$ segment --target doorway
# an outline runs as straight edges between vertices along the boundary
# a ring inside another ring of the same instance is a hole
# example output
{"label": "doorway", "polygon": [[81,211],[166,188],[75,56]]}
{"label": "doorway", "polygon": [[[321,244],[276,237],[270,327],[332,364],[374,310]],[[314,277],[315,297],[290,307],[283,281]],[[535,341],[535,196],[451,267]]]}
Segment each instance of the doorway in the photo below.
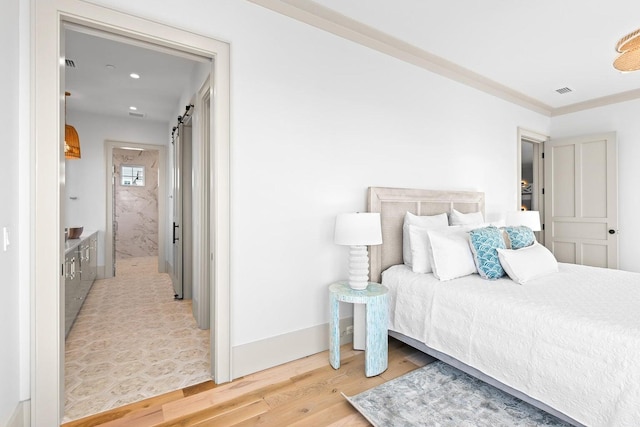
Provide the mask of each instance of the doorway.
{"label": "doorway", "polygon": [[156,43],[173,49],[203,56],[211,59],[213,105],[210,120],[215,125],[211,133],[211,162],[214,178],[211,229],[216,238],[212,243],[211,253],[203,255],[215,265],[212,280],[212,352],[214,377],[217,383],[231,380],[229,273],[229,155],[230,151],[229,126],[229,44],[78,0],[35,2],[34,53],[31,65],[34,75],[31,91],[38,94],[38,102],[33,103],[31,118],[34,154],[30,168],[33,175],[33,193],[31,199],[37,201],[37,206],[47,206],[51,209],[35,209],[31,229],[39,231],[29,236],[35,252],[30,274],[33,279],[32,307],[39,307],[31,313],[32,335],[32,369],[31,420],[34,425],[57,425],[60,421],[64,403],[60,396],[63,386],[63,347],[64,333],[60,315],[64,302],[64,274],[60,275],[63,255],[64,191],[63,133],[64,117],[64,68],[59,59],[64,56],[64,22],[71,22],[114,33],[136,40]]}
{"label": "doorway", "polygon": [[517,202],[516,209],[520,210],[535,211],[539,212],[542,231],[535,232],[536,238],[539,243],[544,245],[544,211],[545,207],[544,200],[544,144],[548,137],[538,133],[522,129],[518,129],[517,154],[517,167],[518,171],[517,190]]}
{"label": "doorway", "polygon": [[[105,144],[106,173],[105,177],[106,187],[106,221],[104,250],[105,254],[105,272],[104,277],[112,277],[116,275],[116,266],[118,247],[118,231],[122,234],[126,233],[126,229],[119,228],[117,214],[116,197],[118,181],[121,177],[121,166],[123,162],[114,161],[115,154],[119,149],[123,160],[130,153],[157,152],[157,166],[145,160],[136,162],[131,159],[124,163],[130,165],[145,163],[146,168],[144,173],[154,175],[148,177],[157,187],[156,191],[157,217],[154,222],[151,217],[151,223],[141,224],[137,231],[133,232],[133,236],[139,236],[139,240],[153,240],[149,242],[130,243],[126,246],[134,245],[134,249],[127,251],[132,255],[137,256],[150,255],[149,250],[155,248],[155,252],[158,259],[158,272],[165,272],[165,265],[159,260],[164,259],[166,234],[166,203],[165,198],[159,196],[166,192],[166,147],[159,145],[153,145],[130,142],[112,141],[107,140]],[[153,227],[151,236],[141,236],[141,231],[149,227]],[[125,248],[120,248],[122,254],[128,253]]]}

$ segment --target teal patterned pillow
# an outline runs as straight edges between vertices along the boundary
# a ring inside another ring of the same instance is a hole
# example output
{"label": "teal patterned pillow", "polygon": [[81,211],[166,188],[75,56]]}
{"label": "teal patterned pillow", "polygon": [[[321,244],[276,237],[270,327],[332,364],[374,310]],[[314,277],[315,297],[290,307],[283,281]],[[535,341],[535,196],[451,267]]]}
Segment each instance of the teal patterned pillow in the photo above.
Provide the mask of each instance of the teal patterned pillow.
{"label": "teal patterned pillow", "polygon": [[536,240],[535,236],[533,232],[529,227],[523,226],[512,226],[510,227],[505,227],[503,228],[510,243],[510,248],[516,250],[533,245]]}
{"label": "teal patterned pillow", "polygon": [[470,240],[470,245],[473,255],[475,263],[479,273],[482,278],[492,280],[497,279],[505,275],[505,271],[500,263],[497,248],[505,249],[506,247],[501,230],[494,226],[490,226],[484,228],[474,229],[469,232]]}

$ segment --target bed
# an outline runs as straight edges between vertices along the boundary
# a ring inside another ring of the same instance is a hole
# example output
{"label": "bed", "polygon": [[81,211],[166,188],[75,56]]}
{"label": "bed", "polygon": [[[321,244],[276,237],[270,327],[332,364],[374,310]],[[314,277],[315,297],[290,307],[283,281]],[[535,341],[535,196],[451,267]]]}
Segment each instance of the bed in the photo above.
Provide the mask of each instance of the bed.
{"label": "bed", "polygon": [[373,187],[368,190],[368,211],[381,213],[383,244],[370,247],[370,280],[382,283],[389,288],[390,312],[389,335],[487,382],[576,426],[640,426],[640,274],[636,273],[559,263],[558,271],[521,285],[506,277],[489,281],[473,274],[447,281],[438,280],[432,273],[415,273],[403,263],[403,222],[406,212],[421,216],[428,216],[456,211],[464,213],[484,212],[484,194],[479,192],[419,190]]}

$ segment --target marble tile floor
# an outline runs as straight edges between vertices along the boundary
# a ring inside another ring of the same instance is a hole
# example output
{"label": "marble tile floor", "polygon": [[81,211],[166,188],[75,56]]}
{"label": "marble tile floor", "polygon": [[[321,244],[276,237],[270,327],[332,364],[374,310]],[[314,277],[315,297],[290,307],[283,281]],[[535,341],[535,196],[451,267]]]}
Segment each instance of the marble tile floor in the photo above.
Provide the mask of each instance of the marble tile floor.
{"label": "marble tile floor", "polygon": [[157,256],[117,260],[117,278],[96,280],[66,340],[65,359],[65,411],[63,423],[209,380],[210,365],[209,330],[199,330],[192,315],[191,300],[176,301],[169,275],[157,273]]}

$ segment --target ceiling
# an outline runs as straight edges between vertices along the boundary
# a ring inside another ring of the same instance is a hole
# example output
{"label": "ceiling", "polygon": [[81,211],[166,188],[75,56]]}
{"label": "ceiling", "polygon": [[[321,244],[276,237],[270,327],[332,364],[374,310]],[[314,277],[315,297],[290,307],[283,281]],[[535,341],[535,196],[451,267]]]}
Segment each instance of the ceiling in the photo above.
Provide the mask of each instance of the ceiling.
{"label": "ceiling", "polygon": [[[640,27],[640,2],[636,0],[539,0],[535,1],[515,0],[393,0],[248,0],[367,45],[368,40],[378,38],[391,47],[385,51],[415,64],[549,115],[555,115],[628,99],[640,97],[640,72],[620,73],[611,66],[616,56],[615,45],[620,38]],[[97,36],[90,32],[67,29],[66,34],[66,58],[74,61],[76,68],[66,68],[66,89],[73,94],[67,101],[69,108],[116,116],[129,116],[131,105],[148,120],[173,121],[176,107],[197,62],[194,58],[173,55],[156,49],[148,49]],[[292,12],[292,7],[304,10],[304,19]],[[133,71],[142,77],[135,81],[128,76]],[[572,92],[560,94],[556,90],[569,87]],[[366,37],[350,36],[358,32]]]}
{"label": "ceiling", "polygon": [[[489,79],[548,106],[550,110],[630,91],[637,91],[640,87],[640,72],[620,73],[611,66],[616,56],[615,45],[620,38],[640,27],[640,3],[636,0],[539,0],[535,1],[515,0],[454,0],[450,1],[430,0],[316,0],[317,3],[416,47],[460,66],[482,77]],[[572,92],[560,95],[555,89],[570,87]]]}
{"label": "ceiling", "polygon": [[[180,98],[188,87],[191,76],[198,61],[177,53],[172,55],[167,49],[156,48],[149,45],[123,43],[121,40],[88,30],[74,27],[65,31],[65,58],[75,63],[75,67],[65,66],[65,89],[72,94],[67,99],[67,109],[91,112],[96,114],[121,117],[133,117],[146,120],[173,122],[179,106]],[[130,77],[130,73],[137,73],[141,78],[135,79]],[[137,107],[136,111],[130,110],[131,106]]]}

